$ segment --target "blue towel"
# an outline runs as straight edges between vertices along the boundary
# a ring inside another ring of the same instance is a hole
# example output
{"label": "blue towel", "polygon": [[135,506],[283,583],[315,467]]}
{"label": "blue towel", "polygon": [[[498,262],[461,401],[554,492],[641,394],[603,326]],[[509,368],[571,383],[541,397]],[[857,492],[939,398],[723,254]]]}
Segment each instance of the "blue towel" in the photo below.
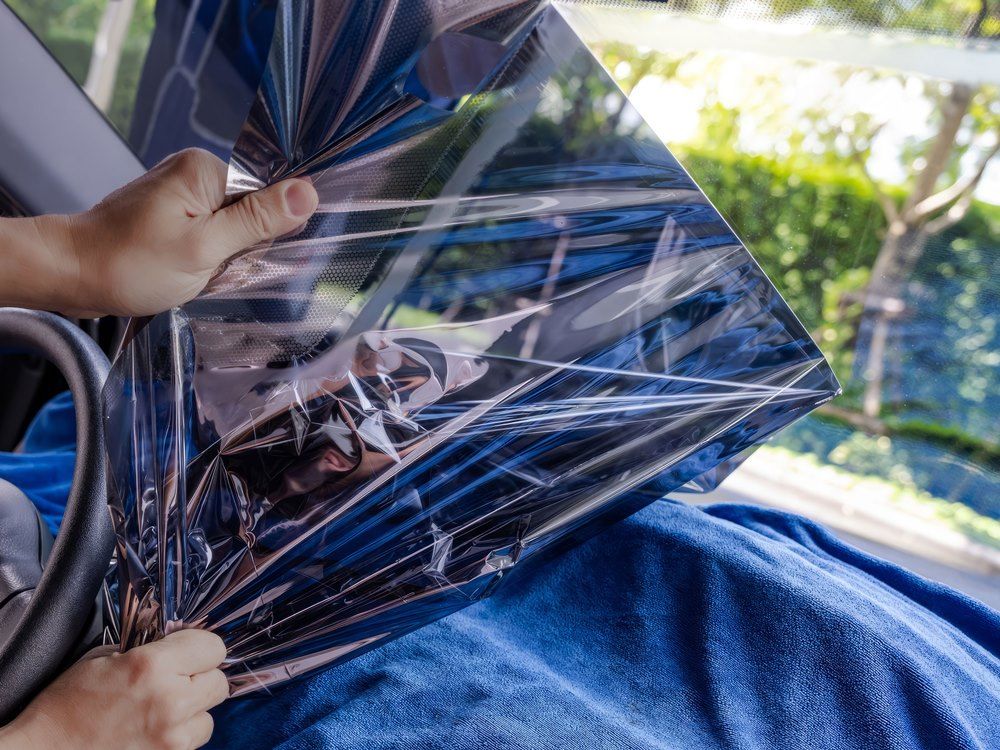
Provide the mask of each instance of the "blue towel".
{"label": "blue towel", "polygon": [[[797,516],[748,506],[720,505],[702,509],[663,500],[541,568],[528,571],[493,598],[334,669],[293,684],[268,697],[233,700],[217,710],[213,748],[353,749],[426,748],[774,748],[901,749],[1000,748],[1000,615],[980,603],[846,546],[815,524]],[[71,474],[71,409],[63,396],[40,413],[19,455],[2,455],[0,475],[20,485],[51,518]]]}
{"label": "blue towel", "polygon": [[75,457],[75,415],[71,395],[66,392],[49,401],[35,417],[22,440],[17,453],[0,452],[0,477],[19,487],[35,505],[53,534],[57,531],[71,484]]}

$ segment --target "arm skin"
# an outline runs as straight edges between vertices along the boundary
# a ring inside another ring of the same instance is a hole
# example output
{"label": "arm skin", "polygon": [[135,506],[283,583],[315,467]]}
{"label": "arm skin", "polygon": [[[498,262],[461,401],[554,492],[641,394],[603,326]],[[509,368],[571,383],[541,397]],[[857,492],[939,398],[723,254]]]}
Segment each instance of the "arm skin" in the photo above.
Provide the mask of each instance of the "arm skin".
{"label": "arm skin", "polygon": [[70,247],[69,237],[57,237],[69,217],[57,216],[45,216],[36,218],[0,218],[0,247],[3,253],[3,260],[0,264],[0,305],[56,310],[65,308],[69,306],[47,302],[46,298],[53,297],[52,289],[65,289],[75,284],[76,264],[59,263],[57,247]]}
{"label": "arm skin", "polygon": [[226,165],[208,152],[192,149],[171,156],[138,179],[114,193],[89,211],[73,215],[49,215],[31,218],[0,219],[0,304],[50,310],[77,317],[153,314],[186,302],[201,290],[224,261],[239,251],[298,229],[317,208],[318,198],[310,182],[302,179],[285,180],[251,194],[224,208]]}
{"label": "arm skin", "polygon": [[[205,286],[222,262],[242,250],[295,230],[312,215],[319,200],[309,181],[289,178],[224,207],[226,166],[204,151],[190,150],[176,154],[86,212],[74,215],[0,220],[0,304],[52,310],[77,317],[154,314],[190,300]],[[198,630],[184,630],[123,654],[97,648],[53,682],[11,724],[0,728],[0,750],[187,750],[206,744],[214,728],[208,710],[228,697],[228,684],[218,667],[225,657],[225,646],[217,636]]]}
{"label": "arm skin", "polygon": [[209,709],[223,702],[229,695],[228,681],[218,667],[225,657],[225,647],[219,637],[200,630],[180,630],[158,641],[121,654],[104,647],[91,652],[48,686],[12,723],[0,729],[0,750],[191,750],[208,742],[214,728]]}

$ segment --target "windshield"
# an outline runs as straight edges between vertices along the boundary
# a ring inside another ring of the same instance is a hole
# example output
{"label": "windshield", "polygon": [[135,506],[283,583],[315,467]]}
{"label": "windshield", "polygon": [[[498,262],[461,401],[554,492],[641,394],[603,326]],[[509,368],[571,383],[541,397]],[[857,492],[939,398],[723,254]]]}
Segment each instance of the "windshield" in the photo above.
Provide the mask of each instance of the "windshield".
{"label": "windshield", "polygon": [[[832,365],[846,393],[763,446],[716,492],[705,497],[776,505],[809,515],[895,559],[999,605],[995,576],[1000,569],[1000,447],[996,438],[1000,408],[1000,66],[1000,19],[985,0],[870,1],[866,0],[689,0],[673,3],[576,2],[564,4],[567,16],[642,117],[680,160],[776,285]],[[184,146],[200,146],[228,158],[257,88],[274,24],[274,1],[54,0],[43,4],[8,0],[149,164]],[[632,117],[621,96],[595,90],[588,106],[600,118]]]}

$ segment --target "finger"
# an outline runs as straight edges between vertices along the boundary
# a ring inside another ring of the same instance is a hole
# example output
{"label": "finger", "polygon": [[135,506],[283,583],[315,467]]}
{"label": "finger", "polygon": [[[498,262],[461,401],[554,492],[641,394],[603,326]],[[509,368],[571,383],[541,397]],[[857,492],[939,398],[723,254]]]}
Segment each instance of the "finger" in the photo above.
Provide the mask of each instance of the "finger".
{"label": "finger", "polygon": [[229,686],[227,678],[221,670],[215,669],[197,674],[191,676],[191,686],[189,693],[192,703],[193,712],[198,712],[210,709],[224,702],[229,696]]}
{"label": "finger", "polygon": [[202,712],[193,717],[186,725],[186,729],[189,739],[189,747],[193,749],[201,747],[207,743],[210,739],[214,730],[214,721],[210,714],[206,712]]}
{"label": "finger", "polygon": [[195,203],[190,207],[199,213],[211,214],[221,206],[224,200],[228,166],[212,153],[199,148],[188,148],[167,157],[146,174],[153,175],[158,179],[160,175],[171,175],[182,184],[187,194]]}
{"label": "finger", "polygon": [[236,202],[217,211],[209,220],[209,248],[219,255],[211,259],[216,263],[220,263],[239,251],[290,232],[302,225],[314,212],[318,204],[318,196],[315,189],[309,181],[302,179],[288,179],[244,196]]}
{"label": "finger", "polygon": [[183,629],[169,634],[162,639],[141,648],[154,649],[158,659],[166,668],[171,670],[176,674],[191,675],[212,670],[219,666],[226,656],[226,648],[222,640],[216,635],[207,631],[196,629]]}

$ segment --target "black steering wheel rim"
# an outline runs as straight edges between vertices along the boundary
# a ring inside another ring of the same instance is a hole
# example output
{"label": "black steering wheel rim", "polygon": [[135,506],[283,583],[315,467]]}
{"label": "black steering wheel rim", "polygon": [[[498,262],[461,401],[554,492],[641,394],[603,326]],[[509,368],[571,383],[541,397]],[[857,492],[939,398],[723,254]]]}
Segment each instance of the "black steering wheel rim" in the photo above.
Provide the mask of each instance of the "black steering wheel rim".
{"label": "black steering wheel rim", "polygon": [[113,552],[114,536],[108,506],[101,391],[110,369],[108,359],[93,340],[70,322],[53,314],[14,308],[0,308],[0,346],[7,350],[31,352],[47,358],[62,372],[73,395],[76,419],[77,449],[73,478],[62,523],[36,590],[13,634],[0,648],[0,725],[9,721],[59,672],[85,629]]}

